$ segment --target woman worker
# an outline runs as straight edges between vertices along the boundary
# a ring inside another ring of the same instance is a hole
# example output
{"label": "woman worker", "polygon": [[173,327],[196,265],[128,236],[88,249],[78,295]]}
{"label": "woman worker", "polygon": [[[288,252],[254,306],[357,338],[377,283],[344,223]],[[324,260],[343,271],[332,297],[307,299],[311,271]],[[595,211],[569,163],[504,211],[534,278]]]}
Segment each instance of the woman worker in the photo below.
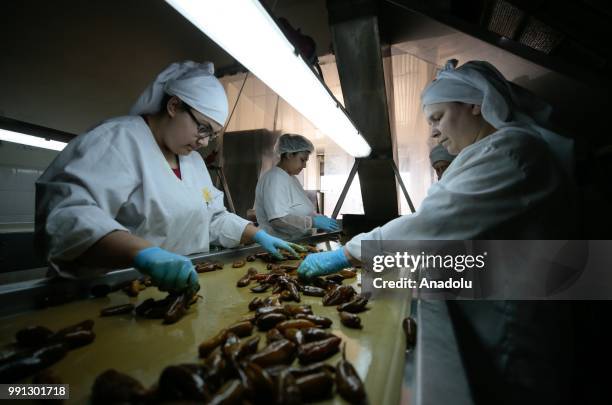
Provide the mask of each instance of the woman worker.
{"label": "woman worker", "polygon": [[[309,255],[297,271],[303,277],[312,277],[335,272],[361,260],[361,240],[569,239],[574,231],[567,203],[571,202],[572,142],[542,127],[550,115],[550,106],[508,81],[488,62],[473,61],[456,68],[456,61],[450,61],[433,82],[425,88],[421,96],[424,113],[431,127],[431,135],[452,154],[458,155],[439,181],[431,186],[417,213],[398,218],[367,233],[356,236],[341,249]],[[562,354],[560,341],[567,336],[562,327],[564,308],[546,306],[551,302],[490,301],[473,302],[457,301],[449,304],[460,308],[478,340],[469,342],[478,346],[481,353],[472,355],[471,362],[477,357],[491,362],[495,369],[489,373],[491,380],[502,381],[503,390],[495,394],[511,404],[523,395],[521,402],[562,403],[570,360]],[[482,388],[486,390],[486,378],[479,374]],[[484,374],[485,367],[475,369]]]}
{"label": "woman worker", "polygon": [[203,146],[220,131],[228,115],[227,100],[223,87],[213,74],[213,64],[188,61],[169,65],[145,90],[127,116],[107,120],[90,131],[73,139],[53,162],[37,182],[36,232],[38,240],[43,242],[50,264],[63,276],[74,277],[83,266],[90,275],[93,269],[134,267],[151,278],[163,290],[199,289],[198,277],[190,260],[182,255],[208,251],[211,243],[232,247],[253,241],[260,243],[270,254],[279,255],[277,248],[285,249],[294,255],[296,246],[269,235],[249,222],[227,211],[223,204],[223,194],[214,187],[203,160],[195,150]]}
{"label": "woman worker", "polygon": [[265,230],[274,235],[285,238],[294,238],[311,234],[314,227],[326,231],[336,231],[340,228],[336,221],[323,215],[316,215],[314,206],[296,177],[305,167],[310,155],[314,150],[313,144],[306,138],[300,135],[284,134],[278,140],[275,148],[280,157],[279,163],[261,176],[256,187],[255,208],[258,224]]}

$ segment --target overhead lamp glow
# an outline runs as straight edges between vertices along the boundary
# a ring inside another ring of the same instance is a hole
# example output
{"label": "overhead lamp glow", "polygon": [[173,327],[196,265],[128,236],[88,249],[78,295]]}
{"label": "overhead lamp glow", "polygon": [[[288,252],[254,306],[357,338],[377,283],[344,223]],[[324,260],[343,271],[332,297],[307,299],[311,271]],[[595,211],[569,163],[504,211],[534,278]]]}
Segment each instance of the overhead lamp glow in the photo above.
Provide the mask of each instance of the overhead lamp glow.
{"label": "overhead lamp glow", "polygon": [[355,157],[364,157],[370,154],[371,148],[313,71],[294,51],[293,47],[258,0],[165,0],[173,7],[250,71],[311,122],[318,129],[329,136],[348,153]]}
{"label": "overhead lamp glow", "polygon": [[67,143],[57,141],[49,140],[42,138],[11,131],[0,129],[0,140],[10,142],[43,148],[48,149],[59,151],[63,150],[67,144]]}

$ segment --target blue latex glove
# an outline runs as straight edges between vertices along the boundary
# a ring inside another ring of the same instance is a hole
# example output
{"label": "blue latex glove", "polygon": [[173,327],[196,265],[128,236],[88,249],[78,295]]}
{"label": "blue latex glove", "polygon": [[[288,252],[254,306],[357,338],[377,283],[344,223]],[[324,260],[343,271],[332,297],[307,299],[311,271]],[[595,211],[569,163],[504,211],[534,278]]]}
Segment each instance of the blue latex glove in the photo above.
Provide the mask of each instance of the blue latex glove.
{"label": "blue latex glove", "polygon": [[287,242],[279,238],[270,235],[263,230],[259,230],[253,237],[253,240],[258,243],[268,252],[275,257],[279,259],[283,259],[282,254],[278,250],[279,248],[285,250],[290,253],[294,256],[298,256],[295,250],[304,252],[306,249],[299,245],[293,243]]}
{"label": "blue latex glove", "polygon": [[198,276],[191,261],[186,257],[169,252],[158,247],[151,247],[139,251],[134,260],[134,266],[143,273],[151,277],[152,281],[161,291],[174,290],[180,291],[189,288],[195,291],[199,290]]}
{"label": "blue latex glove", "polygon": [[343,248],[337,250],[325,252],[310,254],[306,257],[297,270],[299,277],[306,278],[310,278],[334,273],[351,266],[344,252]]}
{"label": "blue latex glove", "polygon": [[341,229],[337,221],[333,219],[323,215],[316,215],[312,217],[312,223],[313,227],[329,232],[337,231]]}

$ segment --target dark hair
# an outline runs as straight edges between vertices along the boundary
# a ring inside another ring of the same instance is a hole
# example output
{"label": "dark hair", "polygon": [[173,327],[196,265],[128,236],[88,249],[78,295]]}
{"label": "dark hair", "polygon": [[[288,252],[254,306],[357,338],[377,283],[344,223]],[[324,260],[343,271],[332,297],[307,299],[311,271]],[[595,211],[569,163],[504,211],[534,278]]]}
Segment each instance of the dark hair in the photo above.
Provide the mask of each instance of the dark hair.
{"label": "dark hair", "polygon": [[164,93],[164,95],[160,104],[160,108],[159,108],[158,112],[165,110],[167,104],[172,97],[176,97],[178,98],[180,102],[178,106],[181,109],[186,111],[189,107],[186,103],[185,103],[177,96],[170,95],[166,93]]}

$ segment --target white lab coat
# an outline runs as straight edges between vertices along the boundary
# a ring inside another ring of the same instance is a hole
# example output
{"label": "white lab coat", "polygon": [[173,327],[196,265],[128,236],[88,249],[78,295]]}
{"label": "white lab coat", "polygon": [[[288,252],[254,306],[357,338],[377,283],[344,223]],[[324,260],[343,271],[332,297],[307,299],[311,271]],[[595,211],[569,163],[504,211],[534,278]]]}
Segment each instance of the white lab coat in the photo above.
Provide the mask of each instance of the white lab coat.
{"label": "white lab coat", "polygon": [[572,197],[564,171],[556,163],[543,141],[519,128],[510,127],[499,130],[464,149],[450,165],[439,182],[432,185],[417,212],[396,219],[367,233],[355,236],[346,246],[352,256],[361,259],[361,240],[459,240],[482,239],[565,239],[572,226]]}
{"label": "white lab coat", "polygon": [[[255,208],[258,224],[267,232],[282,238],[294,238],[312,234],[312,216],[316,214],[314,206],[306,194],[302,186],[295,176],[290,175],[284,170],[275,166],[261,176],[256,187]],[[271,221],[285,218],[289,216],[293,217],[290,221],[293,225],[291,230],[286,227],[275,226]]]}
{"label": "white lab coat", "polygon": [[[433,184],[417,213],[398,218],[367,233],[358,235],[345,245],[353,257],[361,258],[361,240],[384,240],[567,239],[572,233],[574,212],[570,185],[563,170],[557,164],[544,141],[518,128],[503,128],[464,149],[451,164],[440,181]],[[496,398],[506,399],[508,403],[517,403],[528,398],[539,404],[562,403],[561,398],[567,398],[572,362],[565,354],[571,350],[571,307],[563,303],[527,301],[479,301],[457,300],[440,304],[448,305],[456,332],[465,348],[465,368],[478,379],[487,376],[487,381],[476,388],[483,397],[493,392]]]}
{"label": "white lab coat", "polygon": [[223,205],[223,193],[214,187],[202,157],[196,152],[179,157],[182,180],[176,176],[165,159],[148,126],[141,116],[127,116],[108,120],[92,130],[76,138],[62,151],[36,183],[36,219],[37,237],[45,239],[49,260],[55,264],[67,263],[78,257],[97,241],[111,231],[124,230],[141,237],[162,248],[183,255],[208,251],[211,243],[232,247],[237,246],[248,221],[228,212]]}

